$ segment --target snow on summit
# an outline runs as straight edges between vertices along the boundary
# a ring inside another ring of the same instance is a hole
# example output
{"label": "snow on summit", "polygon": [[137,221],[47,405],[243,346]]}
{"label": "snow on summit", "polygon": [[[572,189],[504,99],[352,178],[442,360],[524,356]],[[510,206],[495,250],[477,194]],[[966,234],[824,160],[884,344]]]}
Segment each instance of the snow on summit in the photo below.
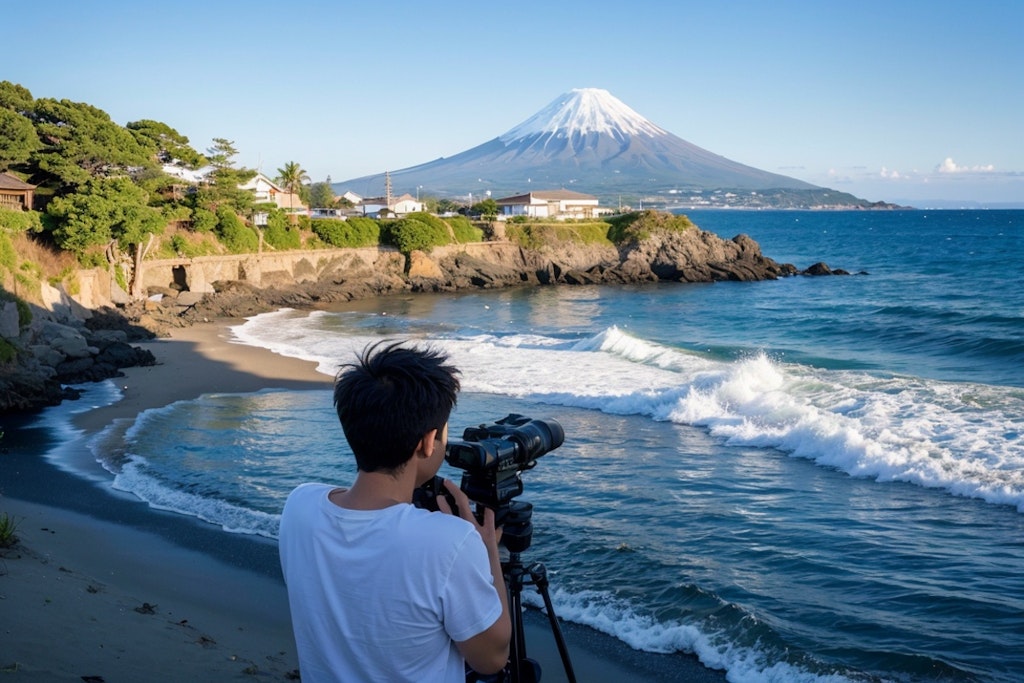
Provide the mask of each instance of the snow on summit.
{"label": "snow on summit", "polygon": [[584,135],[591,133],[608,134],[660,136],[667,132],[649,121],[604,89],[594,88],[581,88],[572,90],[560,96],[532,117],[500,136],[500,140],[507,144],[512,141],[537,135],[549,135],[571,137],[577,134]]}

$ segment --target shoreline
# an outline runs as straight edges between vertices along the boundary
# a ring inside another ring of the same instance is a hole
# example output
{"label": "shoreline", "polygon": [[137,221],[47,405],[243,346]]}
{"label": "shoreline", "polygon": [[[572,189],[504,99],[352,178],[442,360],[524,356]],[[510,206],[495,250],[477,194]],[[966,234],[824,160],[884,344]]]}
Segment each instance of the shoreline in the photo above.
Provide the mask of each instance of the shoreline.
{"label": "shoreline", "polygon": [[[0,471],[0,510],[17,520],[20,545],[0,553],[0,670],[7,680],[64,680],[98,676],[107,682],[140,680],[253,681],[299,680],[286,594],[277,559],[277,544],[269,539],[228,533],[199,520],[153,509],[137,499],[63,471],[41,458],[42,437],[30,422],[5,436]],[[265,349],[231,342],[230,328],[241,320],[224,319],[173,330],[171,338],[141,343],[155,354],[158,365],[128,368],[115,381],[124,388],[121,401],[74,415],[73,422],[87,438],[115,420],[131,420],[142,411],[211,392],[252,392],[268,388],[304,390],[330,389],[333,377],[317,371],[312,362],[284,357]],[[645,654],[587,627],[562,624],[576,678],[581,681],[725,681],[724,673],[705,668],[694,656]],[[533,609],[524,614],[528,654],[542,663],[545,682],[566,680],[547,620]]]}

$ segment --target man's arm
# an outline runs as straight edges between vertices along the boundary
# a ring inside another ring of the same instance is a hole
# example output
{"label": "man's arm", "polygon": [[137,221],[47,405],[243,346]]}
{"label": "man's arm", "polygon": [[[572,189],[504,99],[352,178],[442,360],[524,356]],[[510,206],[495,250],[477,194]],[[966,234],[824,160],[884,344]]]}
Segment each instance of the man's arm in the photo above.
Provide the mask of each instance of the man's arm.
{"label": "man's arm", "polygon": [[[485,509],[482,523],[477,522],[468,499],[460,489],[447,479],[444,485],[456,498],[460,516],[473,524],[477,529],[486,547],[493,581],[501,603],[502,609],[501,615],[489,628],[467,640],[455,643],[463,657],[472,669],[482,674],[493,674],[501,670],[507,664],[512,631],[507,591],[501,566],[498,545],[502,531],[494,529],[494,510]],[[444,511],[449,512],[447,502],[438,496],[439,506]]]}

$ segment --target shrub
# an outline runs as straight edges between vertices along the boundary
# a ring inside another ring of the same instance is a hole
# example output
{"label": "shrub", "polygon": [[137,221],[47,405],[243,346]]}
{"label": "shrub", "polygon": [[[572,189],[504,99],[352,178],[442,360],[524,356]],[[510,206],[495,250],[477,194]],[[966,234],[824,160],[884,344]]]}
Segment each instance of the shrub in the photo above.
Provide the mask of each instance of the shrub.
{"label": "shrub", "polygon": [[0,231],[0,266],[8,270],[14,270],[17,263],[17,253],[6,231]]}
{"label": "shrub", "polygon": [[188,258],[223,253],[222,245],[218,242],[213,234],[202,234],[198,235],[190,231],[178,230],[167,240],[162,244],[158,253],[154,254],[154,258],[177,258],[181,257]]}
{"label": "shrub", "polygon": [[0,209],[0,228],[8,230],[12,232],[23,232],[27,231],[40,232],[44,229],[41,222],[39,213],[32,211],[15,211],[7,209]]}
{"label": "shrub", "polygon": [[13,345],[3,338],[0,338],[0,363],[7,363],[14,359],[17,354],[17,350]]}
{"label": "shrub", "polygon": [[451,243],[451,239],[446,227],[440,227],[434,223],[429,223],[413,218],[406,217],[394,222],[382,224],[382,240],[398,248],[400,252],[407,255],[415,250],[428,250],[433,247]]}
{"label": "shrub", "polygon": [[457,242],[459,243],[478,242],[483,241],[484,231],[480,228],[474,225],[469,219],[464,216],[458,215],[446,219],[446,221],[453,231]]}
{"label": "shrub", "polygon": [[5,512],[0,514],[0,548],[9,548],[14,546],[18,541],[16,534],[18,523],[12,516]]}
{"label": "shrub", "polygon": [[201,208],[195,208],[192,212],[192,229],[196,232],[211,232],[216,228],[218,221],[217,215],[207,209]]}
{"label": "shrub", "polygon": [[447,223],[435,215],[425,212],[414,212],[405,216],[405,218],[419,221],[426,224],[433,230],[439,232],[443,232],[451,236],[451,231]]}
{"label": "shrub", "polygon": [[354,217],[347,220],[346,224],[350,227],[353,232],[355,243],[353,246],[368,246],[379,245],[381,241],[381,228],[378,222],[372,219],[364,217]]}
{"label": "shrub", "polygon": [[606,219],[611,227],[608,232],[608,237],[614,244],[621,244],[629,242],[638,242],[649,238],[652,233],[659,231],[683,231],[693,228],[694,224],[684,215],[679,215],[668,213],[649,210],[624,214]]}
{"label": "shrub", "polygon": [[215,232],[220,240],[231,253],[239,254],[257,252],[259,247],[259,241],[256,233],[244,223],[230,207],[224,206],[217,210],[218,223]]}
{"label": "shrub", "polygon": [[189,242],[182,234],[174,234],[170,240],[170,249],[174,255],[185,255],[189,247]]}
{"label": "shrub", "polygon": [[331,219],[312,219],[311,228],[314,234],[326,244],[340,248],[351,248],[378,245],[380,238],[380,229],[376,221],[366,218],[356,217],[347,220]]}
{"label": "shrub", "polygon": [[300,233],[298,225],[292,226],[289,218],[283,211],[270,211],[268,217],[267,224],[263,231],[263,237],[267,244],[277,249],[298,249],[301,244]]}

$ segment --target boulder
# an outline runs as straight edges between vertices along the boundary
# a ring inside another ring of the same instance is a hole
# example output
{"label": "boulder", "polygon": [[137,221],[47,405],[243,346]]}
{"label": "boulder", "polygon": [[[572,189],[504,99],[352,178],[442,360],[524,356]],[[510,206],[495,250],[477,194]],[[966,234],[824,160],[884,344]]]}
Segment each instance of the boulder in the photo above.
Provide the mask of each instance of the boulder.
{"label": "boulder", "polygon": [[19,336],[20,330],[20,318],[17,305],[14,301],[8,302],[0,302],[0,338],[7,339],[15,339]]}

